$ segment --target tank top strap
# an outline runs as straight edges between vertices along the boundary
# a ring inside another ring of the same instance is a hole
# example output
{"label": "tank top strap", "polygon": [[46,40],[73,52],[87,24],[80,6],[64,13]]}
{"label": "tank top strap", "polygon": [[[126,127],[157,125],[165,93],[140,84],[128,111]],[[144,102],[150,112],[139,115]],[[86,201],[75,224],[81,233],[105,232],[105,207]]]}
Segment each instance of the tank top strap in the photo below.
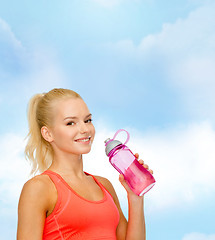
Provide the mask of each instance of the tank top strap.
{"label": "tank top strap", "polygon": [[67,200],[64,199],[68,196],[69,192],[68,188],[65,185],[62,181],[60,176],[57,173],[47,170],[45,171],[40,175],[48,175],[51,180],[54,184],[56,188],[58,196],[57,205],[59,205],[63,200],[63,202]]}
{"label": "tank top strap", "polygon": [[58,175],[51,171],[47,170],[45,171],[40,175],[48,175],[52,181],[55,185],[57,189],[58,190],[61,180],[58,176]]}

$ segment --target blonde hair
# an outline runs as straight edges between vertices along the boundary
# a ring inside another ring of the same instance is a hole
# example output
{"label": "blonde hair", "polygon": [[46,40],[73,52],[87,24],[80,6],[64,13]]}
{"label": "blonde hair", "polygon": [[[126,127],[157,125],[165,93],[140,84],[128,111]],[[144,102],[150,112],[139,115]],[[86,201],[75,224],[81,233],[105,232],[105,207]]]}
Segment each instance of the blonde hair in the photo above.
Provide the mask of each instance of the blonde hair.
{"label": "blonde hair", "polygon": [[27,136],[28,140],[25,149],[25,155],[26,159],[28,159],[32,166],[31,174],[35,174],[38,172],[42,172],[48,168],[51,165],[53,157],[53,151],[50,143],[46,141],[43,137],[41,133],[41,129],[44,125],[48,127],[52,126],[53,118],[53,108],[56,102],[57,101],[70,98],[80,98],[82,99],[80,95],[72,90],[60,88],[56,88],[44,94],[37,94],[32,97],[29,102],[28,109],[28,114],[29,132]]}

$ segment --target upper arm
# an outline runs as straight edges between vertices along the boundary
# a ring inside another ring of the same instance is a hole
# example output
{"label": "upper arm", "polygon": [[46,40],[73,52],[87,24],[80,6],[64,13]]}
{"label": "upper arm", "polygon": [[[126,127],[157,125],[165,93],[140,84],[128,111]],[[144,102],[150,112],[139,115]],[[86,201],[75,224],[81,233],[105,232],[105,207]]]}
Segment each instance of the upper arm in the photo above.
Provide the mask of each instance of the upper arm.
{"label": "upper arm", "polygon": [[127,226],[127,221],[122,211],[119,200],[116,193],[114,188],[110,181],[107,179],[102,177],[96,176],[96,177],[104,186],[109,192],[112,196],[115,203],[118,209],[120,216],[119,225],[118,223],[117,230],[116,234],[117,236],[117,240],[125,240],[126,236]]}
{"label": "upper arm", "polygon": [[24,185],[20,196],[18,208],[18,221],[17,236],[17,240],[40,240],[42,239],[44,224],[48,207],[48,198],[47,194],[46,185],[43,178],[39,178],[39,176],[30,180]]}

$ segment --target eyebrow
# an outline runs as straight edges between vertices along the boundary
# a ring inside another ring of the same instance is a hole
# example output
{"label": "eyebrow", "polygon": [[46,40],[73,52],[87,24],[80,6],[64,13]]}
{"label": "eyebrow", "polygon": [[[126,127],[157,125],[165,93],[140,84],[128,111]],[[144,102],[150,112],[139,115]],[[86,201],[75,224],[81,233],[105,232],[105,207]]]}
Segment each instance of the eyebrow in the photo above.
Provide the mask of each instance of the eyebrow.
{"label": "eyebrow", "polygon": [[[76,117],[71,116],[64,118],[64,120],[71,119],[79,119]],[[90,114],[88,114],[85,118],[85,119],[92,116],[91,112]]]}

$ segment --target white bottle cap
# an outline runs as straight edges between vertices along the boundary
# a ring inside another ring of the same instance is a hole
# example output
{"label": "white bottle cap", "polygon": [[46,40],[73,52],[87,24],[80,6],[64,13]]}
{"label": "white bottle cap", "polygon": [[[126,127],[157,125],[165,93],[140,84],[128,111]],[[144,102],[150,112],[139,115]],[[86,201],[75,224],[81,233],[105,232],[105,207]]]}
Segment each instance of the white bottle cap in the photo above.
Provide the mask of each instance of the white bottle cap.
{"label": "white bottle cap", "polygon": [[109,137],[106,141],[105,139],[105,143],[107,143],[105,150],[107,157],[108,155],[112,149],[116,147],[117,146],[122,144],[123,143],[117,140],[112,140],[112,142],[110,138]]}

